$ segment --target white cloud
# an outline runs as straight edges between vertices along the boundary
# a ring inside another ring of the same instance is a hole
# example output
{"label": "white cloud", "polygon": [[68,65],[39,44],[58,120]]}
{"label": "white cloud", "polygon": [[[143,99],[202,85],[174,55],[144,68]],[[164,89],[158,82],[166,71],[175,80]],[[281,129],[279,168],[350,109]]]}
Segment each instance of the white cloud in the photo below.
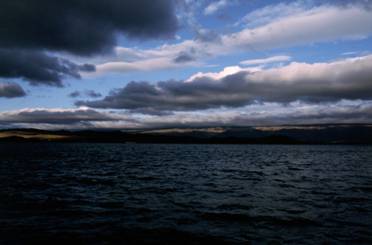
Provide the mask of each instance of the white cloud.
{"label": "white cloud", "polygon": [[96,66],[96,73],[119,72],[145,71],[155,70],[159,70],[178,67],[180,64],[175,63],[171,60],[167,58],[153,58],[151,59],[146,59],[138,61],[132,62],[109,62],[102,64]]}
{"label": "white cloud", "polygon": [[364,38],[372,34],[372,11],[359,5],[350,5],[345,7],[325,5],[287,16],[255,28],[247,28],[239,32],[229,35],[222,36],[223,46],[231,48],[244,48],[249,51],[253,46],[256,49],[266,49],[291,46],[305,44],[345,39],[355,39]]}
{"label": "white cloud", "polygon": [[336,86],[353,86],[357,83],[360,85],[372,85],[369,81],[369,76],[372,75],[372,55],[346,59],[328,63],[324,62],[322,63],[315,63],[311,64],[307,63],[293,62],[286,66],[275,68],[265,70],[261,72],[252,73],[247,75],[247,79],[257,82],[277,81],[284,84],[289,83],[310,83],[310,81],[325,85],[325,83],[333,83],[333,89]]}
{"label": "white cloud", "polygon": [[253,11],[244,16],[241,20],[235,23],[235,26],[243,25],[246,27],[253,28],[259,26],[265,25],[278,19],[297,14],[306,11],[310,6],[303,1],[294,1],[289,3],[288,2],[270,5],[264,7]]}
{"label": "white cloud", "polygon": [[347,56],[354,55],[358,53],[359,52],[351,51],[349,52],[345,52],[340,55]]}
{"label": "white cloud", "polygon": [[[297,4],[288,5],[289,10],[285,11],[286,5],[280,4],[270,7],[262,12],[268,12],[268,9],[273,9],[277,8],[285,13],[279,17],[267,16],[263,13],[263,24],[252,28],[246,27],[242,30],[234,33],[221,35],[220,38],[216,38],[212,41],[192,40],[185,40],[176,44],[166,44],[156,48],[150,49],[132,49],[120,47],[116,48],[117,54],[115,60],[98,65],[97,73],[116,71],[114,72],[126,72],[134,70],[140,70],[147,71],[152,70],[183,67],[196,64],[193,62],[182,64],[174,64],[174,60],[179,54],[192,52],[196,61],[204,60],[215,56],[228,55],[237,52],[256,52],[260,50],[267,50],[275,48],[302,45],[340,40],[353,40],[367,37],[372,34],[372,9],[358,4],[344,6],[326,5],[310,8],[308,6]],[[253,16],[257,16],[259,12],[255,11]]]}
{"label": "white cloud", "polygon": [[[207,55],[206,53],[201,51],[203,48],[207,51],[211,50],[208,44],[203,44],[202,42],[190,40],[186,40],[178,44],[166,44],[156,48],[144,50],[127,48],[123,47],[118,47],[115,49],[116,55],[115,61],[109,61],[96,65],[96,74],[101,74],[111,72],[125,73],[135,71],[147,71],[177,68],[181,67],[201,65],[202,64],[199,60]],[[179,63],[175,62],[178,56],[187,54],[195,58],[187,62]],[[92,73],[85,73],[84,76],[90,76]]]}
{"label": "white cloud", "polygon": [[185,82],[190,82],[197,81],[197,79],[205,77],[210,78],[215,80],[219,80],[229,75],[231,75],[235,74],[239,72],[256,72],[261,71],[261,68],[259,67],[243,68],[239,66],[228,66],[230,67],[225,67],[222,71],[218,72],[206,72],[208,73],[199,72],[189,77]]}
{"label": "white cloud", "polygon": [[231,3],[232,0],[218,0],[220,1],[213,2],[207,6],[204,10],[204,14],[206,15],[210,15],[213,14],[222,8],[226,6]]}
{"label": "white cloud", "polygon": [[260,59],[253,59],[247,60],[240,62],[240,64],[249,66],[252,65],[261,65],[271,63],[283,62],[287,62],[291,60],[291,58],[290,56],[286,56],[282,55],[283,56],[274,56],[266,58]]}

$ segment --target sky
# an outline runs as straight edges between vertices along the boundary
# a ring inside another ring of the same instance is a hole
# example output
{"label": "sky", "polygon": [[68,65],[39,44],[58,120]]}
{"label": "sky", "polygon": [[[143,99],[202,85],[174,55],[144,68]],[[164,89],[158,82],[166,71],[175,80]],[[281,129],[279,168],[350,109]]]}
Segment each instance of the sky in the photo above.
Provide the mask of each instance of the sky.
{"label": "sky", "polygon": [[372,0],[331,0],[325,1],[311,0],[289,1],[227,0],[89,0],[2,0],[0,4],[0,128],[81,129],[121,129],[146,128],[284,125],[344,123],[372,123]]}

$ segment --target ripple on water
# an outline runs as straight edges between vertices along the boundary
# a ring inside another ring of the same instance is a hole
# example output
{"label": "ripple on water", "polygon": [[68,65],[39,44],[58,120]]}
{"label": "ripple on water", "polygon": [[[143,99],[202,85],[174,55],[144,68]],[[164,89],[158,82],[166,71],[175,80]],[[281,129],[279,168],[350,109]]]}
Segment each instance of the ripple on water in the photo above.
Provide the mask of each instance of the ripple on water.
{"label": "ripple on water", "polygon": [[79,242],[83,244],[102,243],[162,243],[201,244],[209,242],[218,243],[285,243],[300,244],[343,243],[372,244],[372,146],[330,146],[246,145],[136,145],[114,144],[65,144],[47,143],[33,144],[0,144],[0,244],[23,244],[49,242],[65,244]]}

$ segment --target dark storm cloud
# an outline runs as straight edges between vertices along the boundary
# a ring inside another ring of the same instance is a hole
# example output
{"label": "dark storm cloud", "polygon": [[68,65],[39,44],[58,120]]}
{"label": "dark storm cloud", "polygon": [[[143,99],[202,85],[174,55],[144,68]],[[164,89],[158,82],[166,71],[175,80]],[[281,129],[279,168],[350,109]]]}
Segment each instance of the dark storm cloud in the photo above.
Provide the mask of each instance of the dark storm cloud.
{"label": "dark storm cloud", "polygon": [[46,124],[66,124],[64,125],[75,124],[84,122],[105,121],[115,121],[116,119],[107,114],[101,113],[91,109],[61,110],[35,109],[26,110],[28,109],[9,113],[0,113],[0,123],[3,124],[29,123]]}
{"label": "dark storm cloud", "polygon": [[178,26],[174,8],[174,1],[164,0],[88,0],[65,0],[61,1],[53,0],[2,0],[0,4],[0,77],[22,78],[34,85],[42,84],[56,86],[62,86],[62,79],[67,76],[78,78],[81,71],[90,72],[95,70],[94,66],[89,64],[79,65],[64,59],[45,54],[46,51],[61,52],[66,52],[76,55],[87,55],[102,54],[111,51],[116,44],[117,34],[123,34],[130,37],[134,37],[144,39],[171,36]]}
{"label": "dark storm cloud", "polygon": [[26,95],[26,93],[20,85],[13,83],[1,83],[0,81],[0,97],[11,98],[22,97]]}
{"label": "dark storm cloud", "polygon": [[91,71],[95,69],[94,66],[88,64],[82,65],[78,65],[65,59],[51,56],[39,51],[22,50],[12,49],[0,49],[0,76],[8,78],[21,78],[28,81],[33,85],[37,85],[41,84],[53,86],[62,86],[62,79],[67,76],[75,78],[80,78],[79,71]]}
{"label": "dark storm cloud", "polygon": [[102,94],[93,90],[87,90],[83,91],[75,91],[70,93],[69,96],[69,97],[74,98],[86,96],[92,98],[97,98],[102,97]]}
{"label": "dark storm cloud", "polygon": [[147,82],[131,82],[123,88],[114,90],[107,96],[101,100],[91,101],[78,101],[75,105],[83,105],[95,108],[108,108],[150,111],[181,111],[205,109],[224,107],[238,107],[258,102],[272,102],[287,103],[298,100],[312,103],[336,101],[343,99],[372,99],[372,55],[356,59],[352,59],[330,63],[318,63],[314,64],[294,63],[284,67],[253,72],[243,71],[217,79],[206,75],[197,77],[190,81],[165,81],[154,84]]}
{"label": "dark storm cloud", "polygon": [[115,44],[115,34],[120,33],[139,38],[159,37],[173,34],[177,26],[177,21],[174,11],[174,1],[166,0],[88,0],[65,0],[61,1],[55,0],[3,0],[0,4],[0,46],[10,48],[21,48],[44,49],[56,51],[67,51],[74,54],[87,55],[105,52],[111,49]]}

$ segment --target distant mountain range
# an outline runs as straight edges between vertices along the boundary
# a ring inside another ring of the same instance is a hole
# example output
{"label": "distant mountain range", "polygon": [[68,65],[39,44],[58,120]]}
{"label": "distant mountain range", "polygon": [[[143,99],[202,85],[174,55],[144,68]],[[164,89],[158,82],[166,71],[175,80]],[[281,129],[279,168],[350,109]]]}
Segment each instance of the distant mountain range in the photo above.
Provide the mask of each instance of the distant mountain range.
{"label": "distant mountain range", "polygon": [[42,141],[61,142],[111,142],[134,143],[180,143],[189,144],[193,143],[208,144],[372,144],[372,125],[350,124],[336,124],[332,125],[296,125],[274,126],[246,127],[216,127],[194,128],[172,128],[150,129],[122,130],[92,130],[70,131],[61,130],[57,131],[52,131],[32,129],[14,129],[0,130],[0,142],[38,142]]}

